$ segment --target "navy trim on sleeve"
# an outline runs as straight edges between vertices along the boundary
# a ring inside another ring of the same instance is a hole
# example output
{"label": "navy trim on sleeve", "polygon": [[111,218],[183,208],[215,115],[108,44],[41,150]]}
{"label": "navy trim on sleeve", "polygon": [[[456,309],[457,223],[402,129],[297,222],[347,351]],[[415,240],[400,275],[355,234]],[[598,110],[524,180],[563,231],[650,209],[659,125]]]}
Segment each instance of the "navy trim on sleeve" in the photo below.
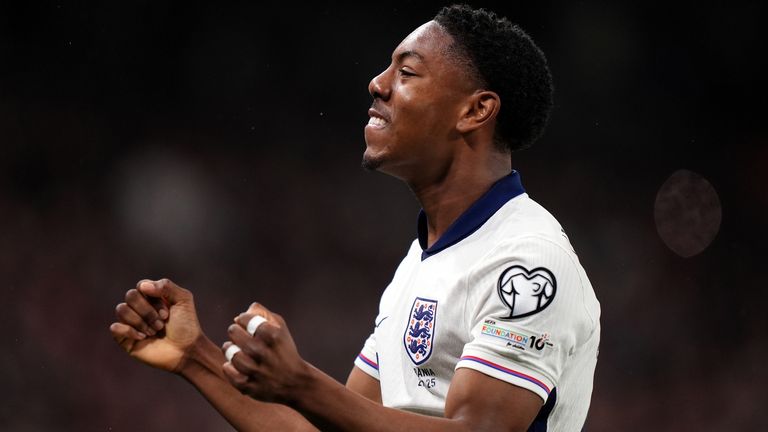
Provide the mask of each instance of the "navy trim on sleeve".
{"label": "navy trim on sleeve", "polygon": [[546,402],[540,410],[527,432],[546,432],[548,427],[548,420],[556,402],[557,392],[555,387],[550,394]]}

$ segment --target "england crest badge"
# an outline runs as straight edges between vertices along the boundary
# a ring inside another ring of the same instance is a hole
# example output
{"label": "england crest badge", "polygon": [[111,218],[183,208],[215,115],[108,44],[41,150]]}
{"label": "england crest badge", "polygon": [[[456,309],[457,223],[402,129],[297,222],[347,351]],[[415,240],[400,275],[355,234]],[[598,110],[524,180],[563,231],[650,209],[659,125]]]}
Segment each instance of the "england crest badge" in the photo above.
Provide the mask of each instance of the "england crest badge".
{"label": "england crest badge", "polygon": [[416,366],[422,364],[430,357],[433,349],[433,345],[437,305],[437,301],[418,297],[414,301],[403,338],[406,352]]}

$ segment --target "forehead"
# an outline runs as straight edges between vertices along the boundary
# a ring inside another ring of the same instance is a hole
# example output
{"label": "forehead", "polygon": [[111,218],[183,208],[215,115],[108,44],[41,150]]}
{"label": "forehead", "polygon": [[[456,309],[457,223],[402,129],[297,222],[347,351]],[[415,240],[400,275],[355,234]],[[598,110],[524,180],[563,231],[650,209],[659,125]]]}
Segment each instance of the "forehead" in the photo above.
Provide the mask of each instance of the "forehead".
{"label": "forehead", "polygon": [[432,62],[442,59],[453,41],[450,35],[438,24],[434,21],[429,21],[416,29],[407,36],[397,47],[393,53],[393,58],[397,59],[399,55],[406,52],[413,53],[420,57],[423,62]]}

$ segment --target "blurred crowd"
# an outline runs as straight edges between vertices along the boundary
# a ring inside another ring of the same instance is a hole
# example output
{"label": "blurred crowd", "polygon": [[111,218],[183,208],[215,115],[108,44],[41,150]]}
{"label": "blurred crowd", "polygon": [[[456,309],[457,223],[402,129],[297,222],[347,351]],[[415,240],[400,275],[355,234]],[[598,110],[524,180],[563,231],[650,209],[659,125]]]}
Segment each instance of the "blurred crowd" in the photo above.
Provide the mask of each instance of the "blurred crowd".
{"label": "blurred crowd", "polygon": [[[107,332],[117,304],[138,279],[168,277],[194,292],[203,326],[214,341],[223,342],[227,325],[254,300],[284,315],[304,358],[342,381],[372,327],[379,296],[414,237],[418,205],[404,184],[360,168],[370,78],[387,65],[391,51],[406,34],[436,13],[439,3],[408,3],[374,12],[366,5],[346,8],[331,3],[300,7],[248,4],[193,6],[182,3],[131,2],[87,7],[63,3],[0,6],[0,287],[4,300],[0,344],[0,429],[12,431],[65,430],[226,430],[227,425],[182,379],[146,368],[126,357]],[[528,193],[561,220],[602,303],[602,341],[587,431],[768,430],[763,387],[768,378],[761,361],[768,357],[765,278],[768,156],[764,84],[765,59],[759,55],[761,8],[755,4],[643,6],[604,2],[520,4],[479,2],[522,24],[548,55],[556,85],[555,108],[546,134],[533,148],[512,156]],[[691,218],[681,218],[678,207],[655,207],[663,184],[682,169],[709,187],[681,189],[677,202]],[[696,244],[692,254],[681,253],[680,244]]]}

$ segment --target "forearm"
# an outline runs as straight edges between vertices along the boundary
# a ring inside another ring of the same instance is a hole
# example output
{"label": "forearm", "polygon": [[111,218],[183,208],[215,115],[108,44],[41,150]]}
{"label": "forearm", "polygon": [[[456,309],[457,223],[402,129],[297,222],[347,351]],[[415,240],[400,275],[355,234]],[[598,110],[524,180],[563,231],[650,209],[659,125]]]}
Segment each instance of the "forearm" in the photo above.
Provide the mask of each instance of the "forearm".
{"label": "forearm", "polygon": [[461,418],[451,419],[422,415],[385,407],[349,390],[332,378],[317,369],[310,366],[310,370],[307,383],[289,404],[311,421],[315,426],[324,431],[365,431],[378,432],[412,430],[423,432],[454,432],[474,430]]}
{"label": "forearm", "polygon": [[191,354],[178,373],[190,382],[233,427],[239,431],[312,431],[316,430],[303,416],[294,410],[284,405],[259,402],[242,394],[230,384],[223,374],[221,366],[226,360],[220,349],[211,341],[203,336],[196,344]]}

